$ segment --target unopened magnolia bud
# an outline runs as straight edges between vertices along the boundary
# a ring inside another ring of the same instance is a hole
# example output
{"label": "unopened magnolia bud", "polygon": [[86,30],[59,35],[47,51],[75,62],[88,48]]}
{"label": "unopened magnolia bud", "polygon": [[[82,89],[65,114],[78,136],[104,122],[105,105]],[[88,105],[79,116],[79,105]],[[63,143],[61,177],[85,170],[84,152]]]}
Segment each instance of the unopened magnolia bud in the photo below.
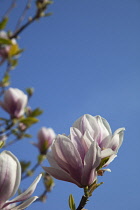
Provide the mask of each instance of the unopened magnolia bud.
{"label": "unopened magnolia bud", "polygon": [[5,91],[4,96],[4,101],[2,102],[0,102],[0,106],[7,112],[11,115],[12,118],[18,118],[22,116],[23,115],[24,115],[26,104],[27,106],[27,95],[24,94],[21,90],[14,88],[9,88],[9,89]]}
{"label": "unopened magnolia bud", "polygon": [[53,129],[51,128],[42,127],[39,131],[38,134],[38,141],[37,145],[36,143],[32,143],[37,147],[38,147],[38,148],[40,152],[41,153],[39,154],[46,155],[47,151],[51,145],[56,135]]}

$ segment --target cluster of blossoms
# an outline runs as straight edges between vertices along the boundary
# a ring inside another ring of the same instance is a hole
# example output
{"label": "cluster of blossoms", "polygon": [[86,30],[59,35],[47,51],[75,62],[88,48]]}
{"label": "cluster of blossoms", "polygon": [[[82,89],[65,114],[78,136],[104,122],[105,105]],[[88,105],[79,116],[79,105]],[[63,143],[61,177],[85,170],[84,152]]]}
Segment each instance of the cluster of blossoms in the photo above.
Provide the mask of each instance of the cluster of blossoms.
{"label": "cluster of blossoms", "polygon": [[[114,160],[123,141],[124,128],[119,128],[112,134],[110,126],[106,120],[100,116],[93,116],[86,114],[75,121],[73,125],[70,129],[70,133],[68,136],[64,135],[56,135],[52,128],[42,127],[38,133],[38,143],[33,143],[38,149],[41,155],[46,156],[51,166],[52,167],[43,167],[46,173],[57,179],[70,182],[76,184],[78,187],[83,188],[89,187],[97,180],[97,176],[103,174],[107,169],[103,168],[107,166]],[[17,158],[11,153],[7,151],[3,151],[0,155],[0,190],[1,194],[0,205],[0,209],[4,209],[6,210],[11,209],[15,210],[19,209],[23,209],[30,205],[38,197],[29,198],[35,189],[36,186],[41,177],[40,174],[29,188],[28,190],[18,196],[14,199],[10,201],[9,200],[16,192],[19,186],[21,177],[21,167]],[[0,101],[0,106],[10,115],[11,119],[22,119],[25,114],[25,107],[27,111],[28,96],[20,90],[15,88],[10,88],[5,91],[3,101]],[[19,123],[20,129],[24,130],[24,124]],[[4,142],[4,135],[0,136],[0,140]],[[16,202],[22,203],[16,206],[11,206]]]}
{"label": "cluster of blossoms", "polygon": [[123,139],[124,128],[118,128],[112,135],[111,129],[107,121],[103,118],[99,116],[94,117],[87,114],[79,118],[76,122],[75,122],[70,130],[70,136],[62,135],[58,135],[55,139],[51,147],[51,151],[47,155],[51,167],[44,167],[44,169],[47,173],[60,180],[71,182],[82,188],[90,185],[96,180],[100,169],[103,171],[102,167],[108,166],[113,160],[115,158],[119,148],[121,146]]}
{"label": "cluster of blossoms", "polygon": [[[38,198],[37,196],[31,197],[30,199],[30,197],[33,193],[35,189],[37,184],[39,181],[41,177],[41,175],[39,175],[26,191],[25,191],[21,194],[15,198],[9,201],[10,198],[14,196],[17,191],[18,190],[21,179],[21,168],[20,164],[18,160],[11,152],[7,151],[3,151],[0,155],[0,190],[1,194],[0,201],[0,209],[7,210],[11,210],[9,209],[16,210],[24,209],[27,207]],[[16,206],[15,206],[17,202],[20,202],[20,204]]]}

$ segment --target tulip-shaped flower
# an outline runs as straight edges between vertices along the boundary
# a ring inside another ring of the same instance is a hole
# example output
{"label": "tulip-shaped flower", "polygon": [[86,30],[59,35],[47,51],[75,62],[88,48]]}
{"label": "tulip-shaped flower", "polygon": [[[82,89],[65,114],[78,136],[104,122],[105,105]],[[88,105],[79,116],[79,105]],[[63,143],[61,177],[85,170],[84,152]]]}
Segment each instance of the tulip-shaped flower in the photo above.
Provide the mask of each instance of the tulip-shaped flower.
{"label": "tulip-shaped flower", "polygon": [[[51,150],[47,155],[48,160],[51,166],[52,167],[44,167],[44,170],[55,178],[61,180],[71,182],[82,188],[88,186],[90,186],[97,178],[97,173],[96,168],[100,165],[101,159],[101,150],[97,143],[93,140],[88,131],[84,133],[84,136],[78,129],[74,128],[71,128],[70,135],[69,137],[68,137],[64,135],[58,135],[53,143],[51,147]],[[107,156],[109,155],[111,154],[107,154]]]}
{"label": "tulip-shaped flower", "polygon": [[[112,151],[112,154],[106,164],[107,165],[115,158],[118,151],[121,145],[123,140],[124,130],[125,130],[124,128],[120,128],[115,131],[113,135],[110,126],[106,120],[100,116],[96,116],[94,117],[88,114],[87,114],[81,117],[77,120],[75,122],[73,125],[73,127],[77,128],[83,134],[88,131],[92,137],[94,141],[96,141],[99,147],[101,148],[102,152],[102,156],[106,155],[106,152]],[[114,151],[114,155],[113,153]]]}
{"label": "tulip-shaped flower", "polygon": [[38,134],[38,141],[37,145],[36,143],[32,143],[36,146],[37,146],[41,154],[45,155],[48,149],[51,145],[56,135],[53,129],[51,128],[42,127],[39,131]]}
{"label": "tulip-shaped flower", "polygon": [[24,114],[25,108],[27,104],[28,99],[26,94],[24,94],[21,90],[14,88],[9,88],[9,89],[5,91],[4,96],[4,101],[2,102],[0,102],[1,107],[7,112],[11,115],[12,118],[18,118],[22,116]]}
{"label": "tulip-shaped flower", "polygon": [[[21,169],[20,164],[18,160],[11,152],[7,151],[3,151],[0,155],[0,209],[8,209],[17,210],[24,209],[29,206],[29,205],[33,202],[38,198],[35,196],[30,198],[30,197],[34,191],[38,182],[40,181],[41,175],[39,175],[27,190],[15,198],[9,201],[9,200],[17,191],[18,190],[21,179]],[[14,207],[13,208],[11,204],[17,203],[15,202],[20,202],[20,204]]]}

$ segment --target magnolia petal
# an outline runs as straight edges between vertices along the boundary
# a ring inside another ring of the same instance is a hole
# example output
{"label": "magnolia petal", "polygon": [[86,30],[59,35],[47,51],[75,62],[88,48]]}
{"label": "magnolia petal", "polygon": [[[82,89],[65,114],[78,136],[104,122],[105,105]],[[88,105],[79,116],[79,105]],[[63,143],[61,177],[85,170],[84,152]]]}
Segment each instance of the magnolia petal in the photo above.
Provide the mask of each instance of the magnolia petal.
{"label": "magnolia petal", "polygon": [[61,169],[55,160],[53,156],[53,155],[52,151],[48,151],[50,152],[47,152],[47,156],[46,156],[51,166],[51,167]]}
{"label": "magnolia petal", "polygon": [[112,134],[112,133],[109,123],[108,124],[107,120],[100,116],[96,116],[96,117],[100,117],[104,126],[107,130],[110,135]]}
{"label": "magnolia petal", "polygon": [[26,208],[34,202],[34,201],[39,197],[36,196],[32,197],[27,200],[21,204],[15,207],[11,208],[11,210],[21,210]]}
{"label": "magnolia petal", "polygon": [[[111,140],[112,136],[110,135],[108,136],[103,139],[102,140],[99,145],[101,149],[108,148],[110,148],[110,145],[109,147]],[[111,149],[112,149],[112,148],[111,147]]]}
{"label": "magnolia petal", "polygon": [[23,201],[29,198],[33,193],[36,187],[42,176],[42,174],[41,174],[38,176],[37,177],[27,190],[25,191],[21,194],[9,202],[10,203]]}
{"label": "magnolia petal", "polygon": [[71,140],[73,144],[79,153],[83,163],[85,155],[88,150],[90,146],[93,141],[93,140],[89,132],[87,131],[86,130],[83,136],[82,133],[76,128],[72,127],[70,130],[70,134]]}
{"label": "magnolia petal", "polygon": [[96,136],[98,131],[98,127],[97,120],[95,119],[96,118],[88,114],[86,114],[84,115],[74,122],[73,127],[75,127],[79,129],[83,135],[87,129],[90,133],[91,135],[92,136]]}
{"label": "magnolia petal", "polygon": [[112,149],[108,148],[109,149],[105,149],[101,151],[101,157],[102,159],[106,157],[108,157],[114,154],[114,151]]}
{"label": "magnolia petal", "polygon": [[79,153],[82,158],[84,153],[85,155],[84,150],[81,143],[83,142],[81,142],[82,134],[77,128],[71,127],[70,130],[70,138],[73,144]]}
{"label": "magnolia petal", "polygon": [[109,124],[106,128],[107,121],[100,116],[96,116],[96,117],[98,124],[99,127],[98,132],[98,136],[96,140],[100,147],[103,147],[101,145],[103,140],[107,138],[107,140],[109,136],[110,138],[110,130],[112,130],[108,128]]}
{"label": "magnolia petal", "polygon": [[55,141],[55,142],[52,147],[52,150],[54,157],[55,160],[60,167],[67,172],[74,178],[78,181],[79,181],[80,175],[81,177],[82,167],[83,167],[81,158],[77,150],[72,143],[70,139],[65,136],[61,135],[58,135],[58,136]]}
{"label": "magnolia petal", "polygon": [[82,181],[81,181],[83,186],[88,186],[93,183],[96,178],[96,169],[99,165],[101,160],[100,149],[97,145],[96,142],[92,142],[92,143],[87,153],[86,154],[84,162],[84,167],[82,177]]}
{"label": "magnolia petal", "polygon": [[1,199],[0,197],[1,202],[1,206],[3,202],[3,204],[11,197],[15,194],[19,186],[21,178],[21,168],[20,164],[18,160],[11,152],[7,151],[3,151],[0,155],[0,189]]}
{"label": "magnolia petal", "polygon": [[117,156],[118,155],[114,154],[110,156],[109,159],[103,166],[104,167],[108,166]]}
{"label": "magnolia petal", "polygon": [[55,178],[59,180],[70,182],[75,184],[80,187],[81,187],[81,184],[79,183],[74,179],[65,171],[61,169],[58,169],[50,167],[43,167],[44,170],[49,174]]}
{"label": "magnolia petal", "polygon": [[116,151],[117,152],[121,145],[123,141],[124,132],[125,128],[120,128],[118,129],[114,132],[114,133],[111,141],[109,147],[113,149],[112,150]]}
{"label": "magnolia petal", "polygon": [[105,171],[110,172],[112,171],[108,168],[109,169],[102,169],[102,171],[107,172]]}
{"label": "magnolia petal", "polygon": [[85,132],[82,139],[83,139],[83,145],[85,149],[85,152],[87,152],[94,140],[91,135],[89,131],[88,130],[86,131]]}
{"label": "magnolia petal", "polygon": [[13,112],[14,116],[19,117],[23,115],[24,113],[24,109],[26,105],[26,101],[23,100],[23,98],[19,98],[16,103],[16,108],[14,114]]}

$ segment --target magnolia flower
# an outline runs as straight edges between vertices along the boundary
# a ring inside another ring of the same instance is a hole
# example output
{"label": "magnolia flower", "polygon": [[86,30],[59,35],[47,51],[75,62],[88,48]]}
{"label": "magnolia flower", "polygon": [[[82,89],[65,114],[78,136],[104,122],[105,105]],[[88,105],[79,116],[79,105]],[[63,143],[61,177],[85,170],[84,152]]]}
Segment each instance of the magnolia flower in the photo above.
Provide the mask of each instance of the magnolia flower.
{"label": "magnolia flower", "polygon": [[[18,160],[11,152],[7,151],[3,151],[0,155],[0,199],[0,209],[8,209],[17,210],[24,209],[37,199],[37,196],[32,197],[30,198],[35,189],[37,184],[39,181],[41,177],[41,175],[39,175],[26,191],[25,191],[21,194],[15,198],[9,201],[9,200],[17,191],[18,190],[21,178],[21,168],[20,164]],[[20,202],[21,204],[17,206],[13,207],[12,208],[13,203],[17,203],[15,202]]]}
{"label": "magnolia flower", "polygon": [[48,149],[51,145],[56,135],[53,129],[51,128],[42,127],[39,131],[38,134],[38,141],[37,145],[36,143],[32,143],[36,146],[37,146],[41,154],[46,154],[46,153]]}
{"label": "magnolia flower", "polygon": [[8,37],[6,32],[4,31],[0,31],[0,38],[1,38],[10,42],[12,43],[10,44],[0,44],[0,56],[1,58],[0,63],[1,65],[6,58],[7,58],[12,45],[16,45],[16,40],[15,39],[11,39],[10,41],[9,37]]}
{"label": "magnolia flower", "polygon": [[89,186],[95,181],[97,177],[97,173],[96,169],[99,165],[101,161],[101,150],[98,146],[96,142],[92,139],[88,131],[84,133],[84,136],[78,129],[74,128],[71,128],[70,135],[69,137],[68,137],[64,135],[58,135],[53,143],[51,147],[51,150],[47,155],[48,160],[51,166],[52,167],[44,167],[44,170],[55,178],[61,180],[71,182],[75,184],[80,187],[84,187]]}
{"label": "magnolia flower", "polygon": [[22,92],[21,90],[14,88],[9,88],[9,89],[5,91],[4,96],[4,101],[2,102],[0,102],[1,107],[7,112],[11,115],[12,118],[18,118],[22,116],[24,114],[25,108],[27,104],[27,99],[28,101],[27,95]]}
{"label": "magnolia flower", "polygon": [[95,140],[100,148],[101,148],[102,152],[101,152],[103,157],[104,153],[106,157],[106,152],[112,151],[112,154],[106,164],[107,165],[115,158],[118,151],[121,145],[123,140],[124,130],[125,130],[124,128],[120,128],[115,131],[113,135],[110,126],[106,120],[100,116],[96,116],[94,117],[88,114],[84,115],[74,122],[73,127],[74,127],[81,131],[81,132],[84,136],[84,133],[88,131],[90,134],[94,142]]}

